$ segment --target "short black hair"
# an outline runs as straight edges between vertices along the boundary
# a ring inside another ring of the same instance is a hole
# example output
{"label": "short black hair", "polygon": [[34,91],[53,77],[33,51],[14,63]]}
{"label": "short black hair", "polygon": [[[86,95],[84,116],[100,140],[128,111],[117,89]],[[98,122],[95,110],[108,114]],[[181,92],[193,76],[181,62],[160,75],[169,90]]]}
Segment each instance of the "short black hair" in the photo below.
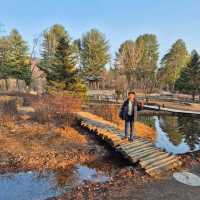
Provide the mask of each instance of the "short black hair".
{"label": "short black hair", "polygon": [[128,95],[132,94],[136,95],[137,94],[133,91],[130,91],[129,90]]}

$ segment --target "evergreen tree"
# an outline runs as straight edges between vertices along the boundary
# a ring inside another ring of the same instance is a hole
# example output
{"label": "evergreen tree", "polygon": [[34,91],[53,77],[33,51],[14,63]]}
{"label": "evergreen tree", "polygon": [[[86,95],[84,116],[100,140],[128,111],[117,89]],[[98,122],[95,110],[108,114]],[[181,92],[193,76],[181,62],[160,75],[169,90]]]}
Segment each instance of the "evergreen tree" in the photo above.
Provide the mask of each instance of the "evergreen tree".
{"label": "evergreen tree", "polygon": [[54,58],[56,51],[57,46],[59,41],[61,37],[69,37],[68,33],[66,32],[64,27],[62,25],[56,24],[50,28],[50,29],[43,32],[42,53],[41,51],[41,54],[42,58],[39,66],[43,71],[48,72],[49,68],[51,68]]}
{"label": "evergreen tree", "polygon": [[69,37],[63,36],[59,39],[55,52],[55,55],[51,66],[48,71],[47,75],[47,79],[50,85],[58,89],[62,89],[72,91],[85,92],[85,88],[81,81],[78,77],[76,66],[76,56],[74,44],[71,41]]}
{"label": "evergreen tree", "polygon": [[119,68],[122,68],[126,76],[128,83],[128,88],[131,89],[135,88],[136,86],[139,87],[144,90],[145,95],[146,94],[152,91],[152,90],[155,86],[155,81],[156,77],[155,74],[157,66],[158,56],[159,55],[158,50],[158,44],[156,36],[152,34],[145,34],[140,36],[135,40],[137,41],[129,40],[125,41],[120,47],[117,54],[116,55],[116,61],[115,65]]}
{"label": "evergreen tree", "polygon": [[186,68],[183,69],[179,78],[176,82],[175,87],[177,90],[190,94],[192,94],[193,100],[195,99],[195,95],[200,92],[200,57],[196,51],[194,50],[191,55],[191,58],[189,62],[186,67]]}
{"label": "evergreen tree", "polygon": [[5,72],[7,77],[12,77],[18,80],[20,79],[25,81],[27,85],[29,85],[31,81],[31,71],[28,53],[28,47],[26,43],[23,39],[22,37],[16,29],[14,29],[14,31],[13,29],[8,37],[7,36],[8,47],[4,53],[4,55],[2,67],[3,71]]}
{"label": "evergreen tree", "polygon": [[180,76],[181,70],[185,67],[188,60],[188,52],[186,48],[186,46],[183,40],[179,39],[174,43],[168,53],[162,58],[161,63],[163,70],[162,76],[163,84],[168,88],[171,90],[174,90],[175,83],[176,81]]}
{"label": "evergreen tree", "polygon": [[140,60],[138,64],[138,67],[142,69],[143,71],[150,72],[155,72],[156,68],[157,68],[157,64],[159,55],[158,50],[159,45],[158,44],[156,35],[152,34],[146,34],[139,36],[136,40],[136,45],[141,47],[141,56]]}
{"label": "evergreen tree", "polygon": [[148,100],[148,94],[150,94],[156,86],[157,82],[156,77],[157,64],[159,56],[158,49],[159,45],[158,44],[156,35],[152,34],[146,34],[139,36],[136,40],[136,45],[139,47],[140,51],[140,59],[138,63],[138,65],[135,71],[136,80],[139,82],[140,87],[143,91],[145,95],[146,99],[147,102]]}
{"label": "evergreen tree", "polygon": [[1,37],[0,40],[0,79],[5,79],[5,80],[9,77],[10,73],[10,69],[9,71],[8,67],[6,67],[6,57],[10,44],[9,46],[8,38],[6,37]]}
{"label": "evergreen tree", "polygon": [[108,41],[106,40],[104,35],[97,30],[96,29],[92,29],[84,35],[83,35],[81,43],[81,64],[83,68],[83,73],[84,77],[96,75],[94,76],[100,76],[104,69],[106,64],[109,62],[110,58],[109,52],[109,48]]}
{"label": "evergreen tree", "polygon": [[138,67],[138,62],[140,61],[141,57],[141,47],[140,49],[133,40],[128,40],[126,41],[120,45],[120,47],[117,53],[116,54],[116,60],[115,60],[117,68],[122,68],[127,78],[128,84],[130,87],[135,77],[136,76],[134,76],[136,68]]}

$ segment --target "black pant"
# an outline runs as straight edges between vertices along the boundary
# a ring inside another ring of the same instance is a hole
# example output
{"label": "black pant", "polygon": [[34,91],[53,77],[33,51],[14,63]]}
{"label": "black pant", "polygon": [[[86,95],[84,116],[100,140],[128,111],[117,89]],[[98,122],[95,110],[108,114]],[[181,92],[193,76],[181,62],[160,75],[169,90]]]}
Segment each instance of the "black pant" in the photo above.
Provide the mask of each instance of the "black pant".
{"label": "black pant", "polygon": [[132,116],[127,116],[126,120],[125,121],[125,137],[128,137],[129,133],[130,135],[130,139],[133,139],[133,126],[134,120]]}

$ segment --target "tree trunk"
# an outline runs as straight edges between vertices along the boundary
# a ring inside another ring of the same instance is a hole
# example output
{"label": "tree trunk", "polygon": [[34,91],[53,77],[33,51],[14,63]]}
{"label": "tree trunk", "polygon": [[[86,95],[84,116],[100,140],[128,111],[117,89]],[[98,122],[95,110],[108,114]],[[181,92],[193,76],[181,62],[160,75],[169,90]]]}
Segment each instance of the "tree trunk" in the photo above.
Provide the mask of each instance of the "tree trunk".
{"label": "tree trunk", "polygon": [[8,81],[9,80],[5,79],[5,84],[7,92],[9,90],[9,86]]}
{"label": "tree trunk", "polygon": [[19,93],[19,79],[16,79],[16,84],[17,90]]}
{"label": "tree trunk", "polygon": [[194,102],[195,98],[195,91],[193,91],[192,95],[192,99]]}

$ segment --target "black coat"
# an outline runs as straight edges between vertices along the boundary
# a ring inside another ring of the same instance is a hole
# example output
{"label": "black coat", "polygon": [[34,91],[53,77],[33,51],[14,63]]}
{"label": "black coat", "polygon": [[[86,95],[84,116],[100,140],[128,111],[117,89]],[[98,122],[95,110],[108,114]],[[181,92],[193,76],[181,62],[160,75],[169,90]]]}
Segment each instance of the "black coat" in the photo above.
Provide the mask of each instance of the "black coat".
{"label": "black coat", "polygon": [[[134,121],[135,111],[134,107],[133,106],[132,115],[130,116],[128,116],[128,104],[129,100],[127,99],[123,104],[120,111],[119,116],[122,120],[127,120],[128,118]],[[142,104],[136,101],[134,104],[137,104],[137,111],[143,110],[142,109]]]}

